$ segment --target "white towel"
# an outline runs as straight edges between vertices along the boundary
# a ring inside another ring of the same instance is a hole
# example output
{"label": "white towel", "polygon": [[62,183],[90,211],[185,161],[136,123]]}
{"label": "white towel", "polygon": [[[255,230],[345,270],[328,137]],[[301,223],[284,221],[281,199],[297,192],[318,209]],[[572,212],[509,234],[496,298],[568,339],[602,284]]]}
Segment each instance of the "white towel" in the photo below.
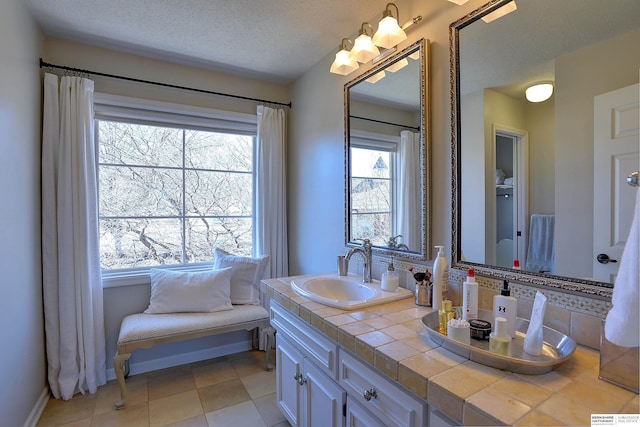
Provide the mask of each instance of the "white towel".
{"label": "white towel", "polygon": [[555,215],[532,214],[530,220],[529,240],[528,249],[526,257],[525,268],[527,271],[555,273]]}
{"label": "white towel", "polygon": [[605,328],[605,335],[608,340],[617,345],[624,347],[638,347],[640,343],[640,315],[639,311],[640,301],[640,194],[637,190],[635,212],[629,234],[621,259],[618,274],[615,281],[612,299],[613,306],[606,317]]}

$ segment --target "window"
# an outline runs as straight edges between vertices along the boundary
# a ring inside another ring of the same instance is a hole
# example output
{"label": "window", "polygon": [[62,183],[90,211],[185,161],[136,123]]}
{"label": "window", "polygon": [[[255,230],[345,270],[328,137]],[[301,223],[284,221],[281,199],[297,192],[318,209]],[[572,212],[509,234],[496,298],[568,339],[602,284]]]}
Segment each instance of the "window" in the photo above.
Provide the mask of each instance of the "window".
{"label": "window", "polygon": [[[106,278],[111,274],[132,274],[147,271],[149,267],[194,265],[212,262],[214,248],[219,247],[237,254],[251,256],[253,252],[254,207],[253,209],[255,131],[221,128],[219,121],[214,121],[214,126],[208,129],[206,119],[197,118],[197,126],[182,114],[173,115],[164,111],[160,116],[151,107],[147,112],[139,106],[135,114],[118,110],[96,108],[96,139],[98,144],[99,202],[99,222],[101,265]],[[157,120],[169,116],[172,120]],[[186,125],[180,126],[179,121],[184,121]]]}
{"label": "window", "polygon": [[352,145],[350,149],[351,171],[351,239],[360,239],[369,238],[374,245],[386,245],[387,240],[392,234],[392,173],[391,169],[393,152],[381,148]]}

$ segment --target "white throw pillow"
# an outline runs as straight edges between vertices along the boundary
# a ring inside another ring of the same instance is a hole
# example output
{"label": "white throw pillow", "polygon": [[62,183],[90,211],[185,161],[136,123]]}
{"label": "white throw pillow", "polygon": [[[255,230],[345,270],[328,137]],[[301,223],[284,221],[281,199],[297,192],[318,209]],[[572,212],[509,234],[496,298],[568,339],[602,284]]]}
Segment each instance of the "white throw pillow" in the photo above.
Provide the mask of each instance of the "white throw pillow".
{"label": "white throw pillow", "polygon": [[181,272],[162,269],[151,269],[150,273],[151,281],[151,294],[149,307],[143,312],[152,314],[181,312],[213,312],[233,309],[230,299],[230,281],[232,269],[230,268],[199,272]]}
{"label": "white throw pillow", "polygon": [[268,262],[269,256],[266,255],[255,258],[238,256],[231,254],[219,248],[215,248],[214,252],[215,258],[214,268],[217,269],[228,267],[232,267],[231,280],[231,300],[232,304],[251,304],[260,305],[259,292],[259,284],[261,280]]}

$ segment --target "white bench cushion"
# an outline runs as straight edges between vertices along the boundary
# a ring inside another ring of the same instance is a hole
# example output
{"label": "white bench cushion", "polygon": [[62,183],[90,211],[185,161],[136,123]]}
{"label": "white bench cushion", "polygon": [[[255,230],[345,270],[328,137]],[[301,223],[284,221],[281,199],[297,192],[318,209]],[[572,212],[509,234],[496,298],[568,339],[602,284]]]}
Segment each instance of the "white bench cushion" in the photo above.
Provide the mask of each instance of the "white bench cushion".
{"label": "white bench cushion", "polygon": [[245,323],[249,329],[255,327],[254,322],[264,320],[268,322],[269,315],[266,309],[261,306],[251,305],[234,305],[232,310],[210,313],[186,313],[152,314],[139,313],[126,316],[122,321],[118,341],[118,348],[120,353],[128,353],[137,348],[146,348],[164,342],[170,342],[200,336],[208,335],[214,330],[220,329],[239,330]]}

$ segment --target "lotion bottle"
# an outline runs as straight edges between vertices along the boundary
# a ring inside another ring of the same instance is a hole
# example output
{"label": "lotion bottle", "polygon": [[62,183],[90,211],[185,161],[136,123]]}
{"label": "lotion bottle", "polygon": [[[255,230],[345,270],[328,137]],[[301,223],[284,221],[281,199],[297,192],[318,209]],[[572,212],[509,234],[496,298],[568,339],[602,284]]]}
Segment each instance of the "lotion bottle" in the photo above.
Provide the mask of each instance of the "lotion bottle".
{"label": "lotion bottle", "polygon": [[515,338],[515,334],[517,311],[517,299],[510,295],[509,282],[504,279],[503,288],[500,295],[495,295],[493,300],[494,324],[498,317],[502,317],[506,319],[506,332],[511,338]]}
{"label": "lotion bottle", "polygon": [[448,286],[448,268],[449,270],[448,262],[444,254],[444,246],[435,246],[438,250],[438,252],[433,265],[433,279],[432,308],[435,310],[440,310],[443,306],[442,300],[446,294]]}
{"label": "lotion bottle", "polygon": [[503,317],[496,317],[494,325],[495,325],[494,332],[491,333],[489,339],[489,350],[494,353],[506,356],[511,356],[511,346],[512,338],[508,335],[506,330],[507,324],[507,320]]}
{"label": "lotion bottle", "polygon": [[463,284],[463,320],[478,319],[478,284],[475,279],[474,270],[470,268],[468,271],[468,275]]}
{"label": "lotion bottle", "polygon": [[388,266],[388,270],[383,273],[381,280],[381,286],[382,290],[390,292],[396,292],[399,286],[399,274],[395,271],[393,263],[393,259]]}

